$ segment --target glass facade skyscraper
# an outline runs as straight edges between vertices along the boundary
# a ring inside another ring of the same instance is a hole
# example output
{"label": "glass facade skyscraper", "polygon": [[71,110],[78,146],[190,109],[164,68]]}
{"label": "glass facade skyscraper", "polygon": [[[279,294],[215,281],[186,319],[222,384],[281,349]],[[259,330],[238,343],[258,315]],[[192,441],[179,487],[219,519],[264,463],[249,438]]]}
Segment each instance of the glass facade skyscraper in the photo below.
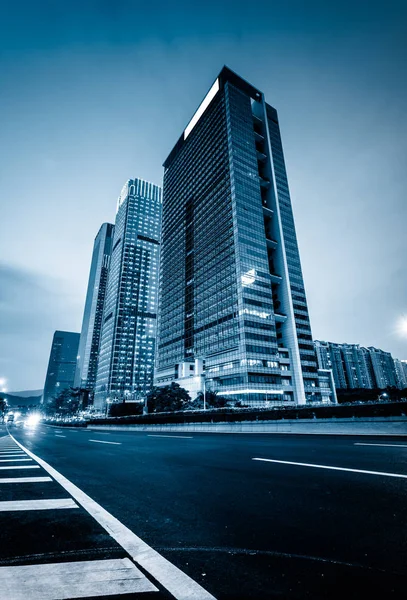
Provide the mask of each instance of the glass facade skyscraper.
{"label": "glass facade skyscraper", "polygon": [[141,400],[150,389],[152,384],[156,333],[158,278],[162,202],[161,187],[139,179],[130,179],[123,188],[118,201],[112,247],[110,268],[104,310],[95,393],[95,408],[104,408],[106,400]]}
{"label": "glass facade skyscraper", "polygon": [[181,363],[190,362],[192,374],[197,359],[205,360],[205,378],[207,388],[248,404],[261,406],[266,402],[303,403],[321,400],[317,364],[311,331],[283,153],[277,111],[267,103],[261,92],[225,67],[211,88],[164,164],[163,213],[160,286],[159,329],[155,381],[158,386],[177,379]]}
{"label": "glass facade skyscraper", "polygon": [[95,239],[83,318],[75,380],[75,386],[81,386],[93,392],[95,388],[100,341],[103,314],[111,254],[114,225],[107,223],[103,223]]}
{"label": "glass facade skyscraper", "polygon": [[62,331],[55,331],[53,338],[43,395],[43,403],[46,404],[58,395],[63,390],[74,386],[74,381],[77,359],[80,335],[79,333]]}

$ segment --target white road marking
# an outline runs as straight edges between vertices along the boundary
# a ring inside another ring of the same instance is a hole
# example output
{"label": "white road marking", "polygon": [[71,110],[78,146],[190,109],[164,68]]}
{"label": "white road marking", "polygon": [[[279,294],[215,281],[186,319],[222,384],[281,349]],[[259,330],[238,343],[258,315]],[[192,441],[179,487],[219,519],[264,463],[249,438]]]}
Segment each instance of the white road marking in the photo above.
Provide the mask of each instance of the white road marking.
{"label": "white road marking", "polygon": [[58,509],[65,509],[80,508],[71,498],[65,498],[63,499],[49,499],[31,500],[9,501],[4,501],[0,502],[0,512],[9,511],[43,510]]}
{"label": "white road marking", "polygon": [[169,435],[150,434],[147,434],[147,437],[152,437],[171,438],[178,438],[189,439],[193,439],[193,436],[187,436]]}
{"label": "white road marking", "polygon": [[106,441],[104,440],[100,440],[90,439],[87,441],[98,443],[108,444],[121,445],[122,443]]}
{"label": "white road marking", "polygon": [[0,452],[0,456],[3,457],[20,456],[24,456],[24,452],[21,451],[17,453],[18,452],[13,452],[9,451],[7,452]]}
{"label": "white road marking", "polygon": [[43,467],[57,482],[61,484],[82,507],[117,541],[129,554],[132,558],[178,600],[216,600],[213,596],[187,575],[149,546],[129,529],[101,506],[47,463],[16,441],[18,445]]}
{"label": "white road marking", "polygon": [[372,443],[354,443],[354,445],[363,446],[374,446],[393,447],[407,447],[407,444],[390,444]]}
{"label": "white road marking", "polygon": [[7,459],[2,458],[1,460],[0,458],[0,462],[19,462],[28,461],[32,461],[32,459],[30,458],[5,458]]}
{"label": "white road marking", "polygon": [[46,600],[63,599],[120,595],[125,594],[137,594],[145,592],[157,592],[158,590],[128,558],[116,559],[44,564],[0,567],[0,587],[3,591],[4,597],[14,600]]}
{"label": "white road marking", "polygon": [[66,436],[65,435],[61,435],[55,434],[55,437],[66,438]]}
{"label": "white road marking", "polygon": [[28,469],[41,468],[37,465],[12,465],[10,466],[0,466],[0,470],[21,469]]}
{"label": "white road marking", "polygon": [[407,479],[407,474],[402,474],[382,472],[355,469],[332,466],[312,464],[296,462],[277,460],[268,459],[264,458],[253,458],[251,460],[268,462],[280,464],[284,464],[298,466],[318,468],[323,469],[334,470],[357,473],[368,474],[373,475],[390,477],[403,478]]}
{"label": "white road marking", "polygon": [[8,478],[0,478],[0,484],[9,483],[28,483],[45,482],[49,482],[53,480],[50,477],[46,476],[44,477],[30,477]]}

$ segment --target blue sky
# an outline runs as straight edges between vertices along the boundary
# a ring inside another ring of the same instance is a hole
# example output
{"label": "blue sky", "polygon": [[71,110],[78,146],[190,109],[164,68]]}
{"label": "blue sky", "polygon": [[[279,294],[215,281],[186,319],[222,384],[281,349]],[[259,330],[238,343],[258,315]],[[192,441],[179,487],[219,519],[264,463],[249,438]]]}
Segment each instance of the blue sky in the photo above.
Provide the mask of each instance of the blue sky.
{"label": "blue sky", "polygon": [[93,239],[103,221],[113,221],[117,197],[125,180],[136,176],[161,184],[162,163],[224,63],[265,92],[268,102],[278,108],[314,338],[379,346],[400,358],[407,358],[407,340],[397,333],[397,321],[407,310],[406,224],[407,220],[406,118],[407,60],[407,8],[403,2],[273,2],[150,2],[86,0],[24,2],[17,0],[0,13],[0,112],[2,139],[0,169],[0,376],[8,378],[8,389],[40,388],[43,384],[54,329],[80,330]]}

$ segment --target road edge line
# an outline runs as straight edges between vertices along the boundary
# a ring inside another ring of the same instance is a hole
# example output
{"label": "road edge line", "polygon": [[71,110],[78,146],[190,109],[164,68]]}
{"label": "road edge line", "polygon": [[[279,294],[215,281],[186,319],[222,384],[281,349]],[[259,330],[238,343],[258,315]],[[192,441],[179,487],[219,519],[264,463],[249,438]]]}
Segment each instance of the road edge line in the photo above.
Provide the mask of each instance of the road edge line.
{"label": "road edge line", "polygon": [[9,433],[10,437],[30,456],[42,466],[90,515],[126,550],[137,564],[138,564],[178,600],[217,600],[195,581],[152,548],[94,500],[50,465],[26,448]]}

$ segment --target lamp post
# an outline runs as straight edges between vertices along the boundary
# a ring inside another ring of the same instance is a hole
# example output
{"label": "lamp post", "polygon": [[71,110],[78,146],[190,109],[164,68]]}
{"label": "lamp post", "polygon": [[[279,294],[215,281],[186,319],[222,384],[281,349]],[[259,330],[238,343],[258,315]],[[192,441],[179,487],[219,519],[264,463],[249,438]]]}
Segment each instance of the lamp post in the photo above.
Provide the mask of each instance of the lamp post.
{"label": "lamp post", "polygon": [[203,373],[203,401],[204,403],[203,410],[206,411],[206,375],[207,374]]}

